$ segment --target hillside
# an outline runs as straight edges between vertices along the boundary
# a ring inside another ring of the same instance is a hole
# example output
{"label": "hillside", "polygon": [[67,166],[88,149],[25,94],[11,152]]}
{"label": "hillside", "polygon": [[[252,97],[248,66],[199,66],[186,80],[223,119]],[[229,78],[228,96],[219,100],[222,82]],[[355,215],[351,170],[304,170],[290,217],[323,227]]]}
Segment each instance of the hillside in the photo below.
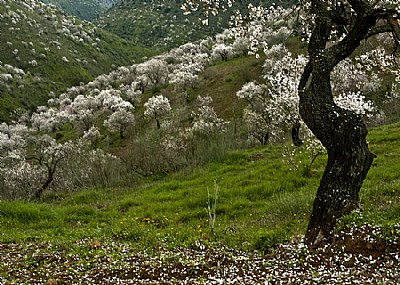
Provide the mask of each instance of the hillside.
{"label": "hillside", "polygon": [[41,2],[48,4],[52,4],[69,14],[77,17],[83,20],[92,21],[96,19],[102,13],[106,10],[110,8],[117,0],[41,0]]}
{"label": "hillside", "polygon": [[[277,7],[263,10],[266,15],[260,22],[254,21],[248,26],[231,28],[216,36],[196,43],[188,43],[142,62],[124,65],[96,77],[74,78],[73,86],[66,89],[46,89],[52,94],[47,106],[42,106],[30,113],[18,113],[19,117],[13,123],[0,125],[1,147],[5,154],[0,161],[3,165],[0,182],[3,188],[1,195],[7,199],[41,199],[42,194],[96,186],[126,185],[141,177],[161,176],[187,168],[196,167],[223,157],[232,150],[251,147],[255,145],[286,142],[294,120],[299,117],[297,105],[298,99],[296,88],[306,62],[301,36],[290,33],[284,21],[276,22],[283,17],[294,17],[291,11]],[[370,70],[369,65],[380,65],[372,61],[362,62],[375,53],[386,53],[381,46],[371,51],[371,46],[366,44],[362,56],[343,61],[332,74],[335,100],[339,106],[360,113],[372,125],[396,120],[398,111],[395,106],[398,99],[398,83],[395,79],[396,65],[389,65],[383,70]],[[43,83],[36,73],[41,66],[40,62],[31,60],[24,64],[32,69],[29,74],[10,65],[6,66],[16,74],[4,74],[5,86],[12,90],[7,80],[31,78],[33,82]],[[299,134],[310,156],[317,156],[323,152],[323,148],[303,123]],[[71,65],[71,60],[63,55],[60,66],[64,68]],[[18,50],[11,54],[17,63],[22,62]],[[24,85],[20,84],[14,88],[26,96]],[[291,157],[297,149],[288,149],[284,155]],[[261,37],[266,42],[253,44],[255,37]],[[73,62],[77,65],[84,60],[78,59]],[[370,60],[382,60],[373,55]],[[20,43],[29,47],[34,43]],[[363,84],[353,84],[361,79]],[[83,75],[74,71],[73,76]],[[51,72],[47,76],[60,75]],[[293,167],[298,168],[297,163],[293,162]],[[65,73],[59,79],[67,78]]]}
{"label": "hillside", "polygon": [[[229,26],[230,15],[231,17],[237,8],[246,14],[248,4],[268,6],[277,1],[262,1],[258,0],[244,1],[235,1],[232,7],[225,12],[221,13],[216,16],[210,15],[207,27],[202,22],[204,15],[200,12],[194,12],[186,16],[181,8],[183,0],[173,1],[161,1],[151,0],[147,1],[129,0],[120,0],[109,10],[104,13],[95,23],[101,27],[122,37],[147,47],[153,47],[162,50],[168,50],[188,42],[196,41],[216,34],[222,31]],[[285,6],[294,1],[278,1],[278,4]]]}
{"label": "hillside", "polygon": [[149,47],[154,47],[159,49],[166,50],[184,43],[200,39],[218,32],[222,31],[223,27],[218,28],[214,25],[209,27],[202,26],[198,13],[193,15],[184,16],[182,10],[180,9],[182,1],[150,1],[124,0],[118,2],[109,10],[99,18],[96,22],[98,26],[116,34],[121,37],[128,39],[136,43]]}
{"label": "hillside", "polygon": [[[263,280],[284,280],[290,284],[304,284],[305,280],[322,280],[324,285],[339,281],[357,280],[364,284],[385,280],[386,284],[396,284],[400,262],[398,257],[400,201],[398,186],[400,182],[399,123],[372,129],[369,135],[371,149],[378,157],[366,180],[362,191],[361,212],[345,217],[338,230],[336,244],[326,252],[309,252],[298,235],[304,233],[311,206],[326,157],[319,157],[311,177],[304,177],[301,171],[292,170],[282,157],[282,146],[272,146],[236,152],[221,160],[190,171],[184,171],[159,179],[144,179],[127,188],[120,187],[87,189],[79,192],[49,195],[40,203],[1,201],[0,206],[0,246],[2,253],[0,260],[0,282],[45,282],[50,279],[75,284],[101,283],[116,284],[132,282],[136,284],[148,284],[149,278],[155,283],[180,284],[189,280],[191,284],[211,284],[214,279],[229,281],[233,273],[239,284],[259,284]],[[303,155],[299,155],[299,161],[307,158]],[[232,274],[226,274],[228,267]],[[359,275],[353,276],[356,269]]]}
{"label": "hillside", "polygon": [[[397,284],[400,265],[400,192],[399,128],[400,76],[390,35],[378,35],[363,43],[351,57],[341,61],[330,74],[331,105],[348,115],[352,110],[369,125],[368,146],[376,156],[360,191],[359,209],[341,217],[332,233],[333,239],[329,247],[309,248],[303,240],[316,192],[327,161],[326,150],[302,121],[299,112],[298,84],[308,60],[305,50],[307,34],[299,33],[295,19],[302,17],[280,7],[256,10],[249,25],[236,27],[194,43],[187,43],[151,58],[110,58],[119,56],[111,44],[118,44],[127,52],[132,46],[118,38],[106,48],[105,40],[112,36],[98,28],[37,3],[0,0],[5,6],[1,14],[10,40],[1,51],[6,59],[1,64],[1,107],[16,108],[19,102],[32,106],[32,112],[17,112],[14,120],[0,125],[0,284],[279,284]],[[50,22],[57,36],[53,39],[36,16],[36,10]],[[39,90],[48,103],[35,109],[35,94],[30,91]],[[25,29],[34,36],[21,39],[17,34]]]}
{"label": "hillside", "polygon": [[30,109],[47,102],[50,92],[55,94],[60,93],[68,87],[92,80],[97,75],[108,72],[116,66],[122,65],[136,61],[141,61],[143,57],[152,54],[147,50],[133,45],[127,41],[122,39],[91,24],[65,14],[58,10],[35,1],[26,0],[12,1],[6,0],[0,7],[0,19],[2,44],[0,48],[0,90],[1,94],[0,103],[2,107],[0,111],[0,121],[9,120],[9,113],[20,107]]}

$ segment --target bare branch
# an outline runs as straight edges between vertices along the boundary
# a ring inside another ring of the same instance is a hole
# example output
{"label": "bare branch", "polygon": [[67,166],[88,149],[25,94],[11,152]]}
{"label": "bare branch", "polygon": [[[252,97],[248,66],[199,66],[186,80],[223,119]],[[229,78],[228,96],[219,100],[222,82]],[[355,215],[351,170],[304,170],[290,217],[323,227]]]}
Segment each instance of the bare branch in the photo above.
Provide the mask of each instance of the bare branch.
{"label": "bare branch", "polygon": [[392,31],[391,27],[387,24],[383,24],[383,25],[376,26],[370,29],[370,31],[365,35],[364,39],[366,39],[372,36],[383,33],[387,33],[392,32]]}

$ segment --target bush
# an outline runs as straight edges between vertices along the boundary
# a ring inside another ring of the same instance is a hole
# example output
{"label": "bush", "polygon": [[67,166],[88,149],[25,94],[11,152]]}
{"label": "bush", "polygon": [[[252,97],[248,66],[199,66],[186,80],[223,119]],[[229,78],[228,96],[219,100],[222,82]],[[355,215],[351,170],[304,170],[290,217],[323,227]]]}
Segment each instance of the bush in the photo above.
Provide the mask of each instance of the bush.
{"label": "bush", "polygon": [[276,247],[277,245],[282,244],[290,239],[291,235],[292,234],[290,230],[283,227],[279,228],[266,230],[261,230],[258,232],[254,242],[254,248],[258,250],[268,251],[272,248]]}

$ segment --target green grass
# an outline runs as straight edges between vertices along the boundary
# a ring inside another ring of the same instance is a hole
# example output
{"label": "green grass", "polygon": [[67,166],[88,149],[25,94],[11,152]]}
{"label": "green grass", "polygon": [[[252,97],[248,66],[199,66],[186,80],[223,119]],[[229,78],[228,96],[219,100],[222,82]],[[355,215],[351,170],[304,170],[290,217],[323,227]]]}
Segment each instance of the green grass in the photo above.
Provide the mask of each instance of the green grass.
{"label": "green grass", "polygon": [[243,110],[246,103],[238,98],[235,93],[240,90],[244,84],[250,81],[260,81],[260,74],[262,74],[262,66],[264,62],[264,57],[257,59],[252,56],[242,57],[230,59],[228,62],[221,62],[213,66],[207,67],[202,74],[198,88],[192,91],[191,98],[197,98],[197,96],[211,96],[213,99],[213,104],[218,115],[227,120],[232,120],[242,118],[243,114]]}
{"label": "green grass", "polygon": [[[309,178],[302,177],[302,171],[291,171],[289,165],[282,160],[281,146],[275,145],[233,153],[224,159],[190,171],[186,170],[160,179],[144,179],[129,188],[88,189],[73,193],[55,194],[47,195],[41,203],[0,201],[0,242],[16,242],[27,241],[68,243],[83,238],[103,239],[111,237],[135,244],[139,248],[163,246],[190,246],[198,241],[223,243],[229,246],[244,249],[259,249],[269,247],[285,241],[296,235],[304,233],[314,196],[322,174],[325,157],[320,157],[316,162],[313,176]],[[400,140],[399,123],[372,129],[369,134],[370,148],[377,156],[375,164],[371,169],[361,192],[361,207],[368,219],[383,224],[393,224],[399,221],[400,211],[400,152],[398,148]],[[207,209],[208,192],[213,196],[216,184],[219,189],[216,207],[216,220],[214,229],[209,228]]]}

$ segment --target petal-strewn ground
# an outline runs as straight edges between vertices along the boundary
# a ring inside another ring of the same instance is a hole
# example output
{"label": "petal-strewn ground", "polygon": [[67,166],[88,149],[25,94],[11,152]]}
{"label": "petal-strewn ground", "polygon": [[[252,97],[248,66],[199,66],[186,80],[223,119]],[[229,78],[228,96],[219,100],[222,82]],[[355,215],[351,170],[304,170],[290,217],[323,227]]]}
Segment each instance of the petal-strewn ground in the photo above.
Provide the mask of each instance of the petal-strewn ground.
{"label": "petal-strewn ground", "polygon": [[0,244],[0,284],[194,284],[400,284],[400,253],[379,252],[365,248],[364,252],[350,253],[345,246],[311,252],[301,242],[294,242],[281,246],[266,254],[244,252],[222,247],[207,247],[199,244],[190,248],[182,248],[168,249],[163,247],[142,251],[137,250],[131,245],[114,240],[102,241],[81,240],[71,246],[27,243],[21,244]]}

